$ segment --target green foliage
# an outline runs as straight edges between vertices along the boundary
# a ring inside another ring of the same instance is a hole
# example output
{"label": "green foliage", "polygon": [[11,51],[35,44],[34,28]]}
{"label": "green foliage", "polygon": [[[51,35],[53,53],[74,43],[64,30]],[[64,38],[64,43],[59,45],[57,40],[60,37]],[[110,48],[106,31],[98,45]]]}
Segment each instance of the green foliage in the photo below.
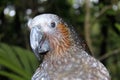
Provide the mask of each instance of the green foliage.
{"label": "green foliage", "polygon": [[0,44],[0,67],[1,67],[0,71],[0,75],[8,77],[9,79],[16,80],[30,80],[30,79],[38,64],[38,62],[33,54],[34,53],[32,53],[29,51],[15,46],[11,46],[4,44]]}
{"label": "green foliage", "polygon": [[120,24],[117,23],[115,24],[118,30],[120,31]]}

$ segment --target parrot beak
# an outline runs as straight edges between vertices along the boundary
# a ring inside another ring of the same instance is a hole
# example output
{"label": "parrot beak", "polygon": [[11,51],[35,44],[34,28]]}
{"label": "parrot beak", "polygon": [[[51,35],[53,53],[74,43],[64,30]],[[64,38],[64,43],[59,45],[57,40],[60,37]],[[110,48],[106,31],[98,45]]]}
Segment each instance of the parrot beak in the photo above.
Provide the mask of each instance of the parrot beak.
{"label": "parrot beak", "polygon": [[46,38],[45,34],[43,32],[40,28],[36,26],[37,27],[33,27],[30,32],[30,43],[31,47],[33,50],[38,59],[40,60],[40,58],[39,54],[42,54],[48,52],[50,49],[49,43],[47,39]]}

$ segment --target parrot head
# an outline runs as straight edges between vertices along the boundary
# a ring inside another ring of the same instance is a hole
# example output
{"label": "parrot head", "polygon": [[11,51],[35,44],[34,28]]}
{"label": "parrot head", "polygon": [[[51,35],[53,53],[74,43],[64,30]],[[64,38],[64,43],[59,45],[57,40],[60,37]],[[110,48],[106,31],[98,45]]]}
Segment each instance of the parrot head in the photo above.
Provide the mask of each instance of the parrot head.
{"label": "parrot head", "polygon": [[54,14],[42,14],[40,15],[39,15],[32,19],[28,22],[28,26],[30,29],[30,43],[31,47],[33,50],[33,51],[38,58],[39,60],[39,56],[40,54],[49,53],[49,52],[54,54],[57,55],[61,55],[69,48],[71,44],[70,33],[69,28],[68,28],[66,23],[58,16]]}

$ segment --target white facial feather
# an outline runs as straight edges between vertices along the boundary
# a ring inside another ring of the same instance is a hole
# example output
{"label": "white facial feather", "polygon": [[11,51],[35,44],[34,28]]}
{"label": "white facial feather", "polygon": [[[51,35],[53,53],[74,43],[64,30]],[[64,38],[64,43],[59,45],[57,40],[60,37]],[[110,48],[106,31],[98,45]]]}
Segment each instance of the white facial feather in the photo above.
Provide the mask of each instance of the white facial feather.
{"label": "white facial feather", "polygon": [[51,29],[50,30],[51,26],[50,28],[52,22],[55,22],[57,25],[59,21],[60,20],[58,16],[53,14],[42,14],[37,16],[36,17],[29,21],[28,22],[28,26],[31,30],[31,28],[36,26],[40,26],[43,31],[46,32],[50,31]]}

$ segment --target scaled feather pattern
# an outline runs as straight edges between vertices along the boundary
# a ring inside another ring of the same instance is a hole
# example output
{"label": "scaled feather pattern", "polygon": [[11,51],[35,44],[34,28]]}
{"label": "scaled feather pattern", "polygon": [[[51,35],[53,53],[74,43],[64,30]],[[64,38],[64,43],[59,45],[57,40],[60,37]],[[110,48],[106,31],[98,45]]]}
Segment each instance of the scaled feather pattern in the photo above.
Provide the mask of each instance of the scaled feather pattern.
{"label": "scaled feather pattern", "polygon": [[30,32],[31,39],[30,37],[31,47],[38,58],[40,55],[44,55],[44,58],[42,62],[38,68],[33,75],[31,80],[111,80],[110,76],[108,71],[102,63],[90,55],[89,51],[86,50],[81,40],[75,30],[72,26],[67,24],[63,19],[58,16],[54,14],[42,14],[37,16],[30,21],[28,23],[28,28],[29,26],[31,33]]}

